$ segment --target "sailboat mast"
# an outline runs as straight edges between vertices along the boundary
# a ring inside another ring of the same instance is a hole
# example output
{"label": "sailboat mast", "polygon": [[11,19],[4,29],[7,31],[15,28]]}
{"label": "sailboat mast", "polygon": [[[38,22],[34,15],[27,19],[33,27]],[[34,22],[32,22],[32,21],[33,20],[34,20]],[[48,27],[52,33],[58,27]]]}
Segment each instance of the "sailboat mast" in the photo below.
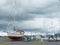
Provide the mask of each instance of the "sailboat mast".
{"label": "sailboat mast", "polygon": [[13,16],[13,26],[15,29],[15,22],[16,10],[16,0],[14,0],[13,12],[14,13]]}

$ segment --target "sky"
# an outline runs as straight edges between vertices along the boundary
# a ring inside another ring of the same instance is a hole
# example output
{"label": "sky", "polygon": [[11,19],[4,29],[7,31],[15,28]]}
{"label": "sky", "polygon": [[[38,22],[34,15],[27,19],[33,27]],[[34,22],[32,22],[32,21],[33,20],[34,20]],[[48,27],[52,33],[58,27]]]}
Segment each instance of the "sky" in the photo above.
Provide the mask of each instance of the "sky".
{"label": "sky", "polygon": [[56,33],[60,31],[60,1],[58,0],[0,0],[0,30],[2,31],[3,30],[7,30],[8,27],[8,30],[14,26],[17,28],[18,28],[25,31],[29,31],[32,32],[30,31],[35,32],[48,33],[54,33],[55,32]]}

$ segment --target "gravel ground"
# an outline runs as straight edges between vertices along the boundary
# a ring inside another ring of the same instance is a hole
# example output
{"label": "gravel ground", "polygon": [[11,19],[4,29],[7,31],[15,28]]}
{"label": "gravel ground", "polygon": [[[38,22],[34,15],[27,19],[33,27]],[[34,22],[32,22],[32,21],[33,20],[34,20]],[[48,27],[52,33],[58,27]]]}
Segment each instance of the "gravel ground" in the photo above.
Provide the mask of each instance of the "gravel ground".
{"label": "gravel ground", "polygon": [[20,41],[10,41],[4,40],[0,40],[0,45],[60,45],[60,42],[51,42],[43,41],[45,42],[35,41],[28,42]]}
{"label": "gravel ground", "polygon": [[43,45],[60,45],[60,42],[44,42]]}
{"label": "gravel ground", "polygon": [[18,41],[14,41],[8,42],[10,41],[6,42],[1,42],[0,45],[40,45],[40,42],[26,42]]}
{"label": "gravel ground", "polygon": [[9,39],[5,39],[8,37],[0,37],[0,45],[42,45],[42,42],[38,41],[32,41],[28,42],[20,41],[10,41]]}
{"label": "gravel ground", "polygon": [[42,41],[44,42],[38,41],[32,41],[28,42],[20,41],[11,41],[7,39],[5,38],[7,37],[0,37],[0,45],[60,45],[60,42],[52,42]]}

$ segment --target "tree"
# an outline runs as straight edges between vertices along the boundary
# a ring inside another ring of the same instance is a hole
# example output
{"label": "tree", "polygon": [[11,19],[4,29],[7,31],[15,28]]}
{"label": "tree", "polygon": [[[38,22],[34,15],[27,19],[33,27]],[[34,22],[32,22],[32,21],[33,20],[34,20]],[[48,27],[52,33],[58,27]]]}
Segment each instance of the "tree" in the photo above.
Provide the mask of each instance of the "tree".
{"label": "tree", "polygon": [[60,33],[56,33],[55,36],[57,41],[57,37],[60,37]]}

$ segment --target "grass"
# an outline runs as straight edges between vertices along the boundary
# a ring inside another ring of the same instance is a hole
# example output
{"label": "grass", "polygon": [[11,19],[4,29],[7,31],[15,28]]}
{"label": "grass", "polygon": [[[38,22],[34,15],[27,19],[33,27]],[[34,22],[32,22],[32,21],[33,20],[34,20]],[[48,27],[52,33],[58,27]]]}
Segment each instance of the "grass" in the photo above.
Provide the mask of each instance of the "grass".
{"label": "grass", "polygon": [[0,43],[0,45],[10,45],[10,43]]}
{"label": "grass", "polygon": [[[0,43],[0,45],[11,45],[11,43],[10,42],[8,42],[9,41],[9,38],[6,37],[0,37],[0,40],[3,40],[4,42]],[[44,44],[44,41],[41,41],[41,40],[33,40],[30,45],[43,45]],[[7,41],[6,43],[5,41]],[[5,41],[4,40],[5,40]],[[27,43],[28,43],[28,42]]]}
{"label": "grass", "polygon": [[0,40],[7,40],[7,37],[2,37],[4,36],[0,37]]}
{"label": "grass", "polygon": [[0,37],[0,40],[5,40],[9,41],[10,39],[7,37],[2,37],[4,36]]}
{"label": "grass", "polygon": [[[6,39],[8,42],[8,38],[6,37],[0,37],[0,41],[2,41],[0,44],[1,45],[10,45],[10,43],[6,42],[5,43]],[[4,42],[3,43],[3,41],[4,41]]]}

